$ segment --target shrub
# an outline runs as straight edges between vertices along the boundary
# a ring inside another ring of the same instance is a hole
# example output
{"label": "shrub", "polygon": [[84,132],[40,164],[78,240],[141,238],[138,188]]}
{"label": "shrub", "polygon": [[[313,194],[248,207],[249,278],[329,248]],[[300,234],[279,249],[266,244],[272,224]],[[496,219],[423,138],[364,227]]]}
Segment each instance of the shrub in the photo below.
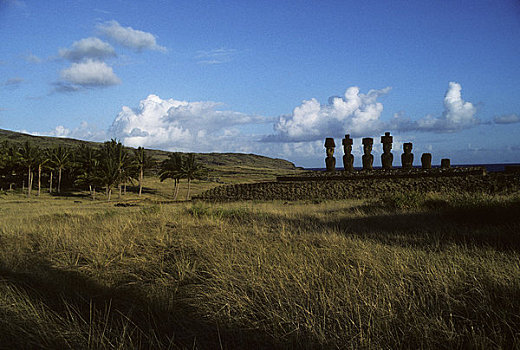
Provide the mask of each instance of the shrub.
{"label": "shrub", "polygon": [[425,194],[421,193],[413,191],[414,192],[395,193],[389,194],[381,197],[380,201],[383,207],[384,208],[390,210],[398,210],[417,209],[422,206],[425,200]]}

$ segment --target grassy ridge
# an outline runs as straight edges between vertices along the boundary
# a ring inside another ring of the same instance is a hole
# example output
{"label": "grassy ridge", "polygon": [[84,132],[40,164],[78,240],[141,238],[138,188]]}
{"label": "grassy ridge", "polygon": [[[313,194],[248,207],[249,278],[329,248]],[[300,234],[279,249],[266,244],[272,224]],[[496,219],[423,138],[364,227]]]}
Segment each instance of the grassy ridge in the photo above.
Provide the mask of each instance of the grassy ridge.
{"label": "grassy ridge", "polygon": [[[216,171],[216,176],[225,175],[229,173],[241,173],[251,175],[259,175],[265,173],[265,170],[270,171],[276,170],[278,175],[283,174],[290,174],[297,169],[294,164],[286,160],[266,157],[253,154],[231,153],[199,153],[195,155],[198,160],[206,166]],[[92,147],[100,147],[103,143],[85,141],[67,138],[63,138],[42,136],[37,136],[0,129],[0,142],[8,141],[20,145],[27,141],[42,148],[53,148],[60,145],[64,147],[76,147],[82,144],[86,144]],[[166,159],[171,152],[157,150],[147,149],[151,156],[160,161]]]}
{"label": "grassy ridge", "polygon": [[3,196],[0,205],[0,344],[49,348],[191,348],[195,345],[199,348],[318,348],[322,347],[409,348],[515,348],[520,346],[520,197],[514,195],[409,194],[389,194],[378,200],[357,200],[330,202],[247,202],[222,204],[182,203],[163,205],[141,202],[131,207],[116,207],[107,203],[45,197],[29,200],[17,195]]}

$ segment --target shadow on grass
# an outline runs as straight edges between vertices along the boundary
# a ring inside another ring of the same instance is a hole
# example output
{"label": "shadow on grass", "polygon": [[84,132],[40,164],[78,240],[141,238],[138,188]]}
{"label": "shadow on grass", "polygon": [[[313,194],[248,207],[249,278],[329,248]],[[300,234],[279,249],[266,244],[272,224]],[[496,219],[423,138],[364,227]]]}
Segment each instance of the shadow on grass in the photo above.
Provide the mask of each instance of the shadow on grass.
{"label": "shadow on grass", "polygon": [[[30,270],[15,272],[0,266],[0,284],[6,284],[18,291],[23,291],[24,299],[21,304],[38,305],[44,304],[49,316],[39,319],[33,315],[23,316],[23,312],[17,311],[15,302],[11,308],[0,307],[0,347],[37,348],[136,348],[204,349],[223,348],[277,348],[281,347],[272,337],[258,330],[245,330],[225,329],[197,314],[197,310],[184,301],[191,296],[172,295],[167,304],[152,300],[142,289],[129,287],[106,287],[75,271],[65,271],[54,268],[47,261],[34,261]],[[41,324],[53,315],[57,317],[56,325]],[[41,313],[41,307],[31,307],[32,312]]]}
{"label": "shadow on grass", "polygon": [[416,246],[426,248],[440,248],[444,246],[454,244],[466,246],[488,246],[498,250],[520,250],[520,205],[509,209],[493,210],[496,208],[468,208],[446,209],[436,212],[400,213],[381,214],[365,217],[334,220],[320,222],[327,227],[337,229],[345,234],[374,240],[387,244],[394,244],[402,246]]}
{"label": "shadow on grass", "polygon": [[[342,217],[341,213],[334,212],[329,219],[315,216],[311,213],[295,218],[289,218],[283,215],[271,214],[264,214],[260,217],[255,216],[254,221],[259,219],[273,231],[282,225],[289,231],[302,233],[325,232],[331,230],[350,236],[373,240],[378,242],[408,247],[413,246],[431,250],[440,248],[454,244],[465,246],[486,246],[503,251],[513,250],[520,251],[520,200],[509,203],[501,204],[487,204],[455,206],[444,203],[426,202],[427,209],[411,211],[401,211],[385,208],[378,204],[370,204],[345,210],[351,217]],[[356,210],[364,215],[352,215]]]}
{"label": "shadow on grass", "polygon": [[[61,189],[59,194],[55,189],[50,195],[53,197],[59,197],[82,198],[91,198],[91,194],[89,192],[87,188],[82,191],[77,188],[66,187]],[[126,191],[127,193],[138,194],[139,192],[139,186],[133,185],[128,185]],[[157,194],[157,189],[143,186],[142,191],[143,194]],[[105,188],[96,188],[96,196],[105,196]],[[119,193],[118,188],[112,188],[112,197],[118,197]],[[125,195],[123,187],[122,192],[122,196]]]}

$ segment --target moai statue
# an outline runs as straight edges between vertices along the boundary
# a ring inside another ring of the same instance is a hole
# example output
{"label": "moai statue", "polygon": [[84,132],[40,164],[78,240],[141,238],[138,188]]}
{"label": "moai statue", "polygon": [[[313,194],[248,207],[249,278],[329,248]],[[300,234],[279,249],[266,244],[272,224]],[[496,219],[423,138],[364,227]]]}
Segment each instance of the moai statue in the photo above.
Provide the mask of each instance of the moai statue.
{"label": "moai statue", "polygon": [[403,145],[403,149],[404,153],[401,156],[401,161],[403,170],[404,169],[412,169],[413,165],[414,156],[411,152],[413,147],[412,143],[404,143]]}
{"label": "moai statue", "polygon": [[327,156],[325,160],[326,166],[326,170],[330,172],[335,171],[335,168],[336,160],[333,156],[334,153],[335,143],[333,138],[326,138],[325,143],[326,152]]}
{"label": "moai statue", "polygon": [[373,160],[374,158],[372,154],[371,154],[373,142],[373,138],[363,138],[362,141],[364,151],[364,155],[362,156],[363,170],[372,170],[373,168]]}
{"label": "moai statue", "polygon": [[385,169],[392,169],[393,155],[391,152],[392,146],[393,138],[394,137],[390,136],[390,132],[385,132],[385,136],[381,136],[381,142],[383,145],[383,155],[382,153],[381,158],[382,168]]}
{"label": "moai statue", "polygon": [[344,170],[347,172],[352,172],[354,171],[353,164],[354,160],[354,156],[351,154],[353,142],[353,139],[351,139],[349,134],[346,134],[344,140],[343,138],[342,143],[344,151],[343,162],[344,166]]}
{"label": "moai statue", "polygon": [[421,161],[422,169],[431,169],[432,161],[432,157],[431,153],[423,153],[421,157]]}
{"label": "moai statue", "polygon": [[450,159],[441,159],[441,168],[444,169],[450,168]]}

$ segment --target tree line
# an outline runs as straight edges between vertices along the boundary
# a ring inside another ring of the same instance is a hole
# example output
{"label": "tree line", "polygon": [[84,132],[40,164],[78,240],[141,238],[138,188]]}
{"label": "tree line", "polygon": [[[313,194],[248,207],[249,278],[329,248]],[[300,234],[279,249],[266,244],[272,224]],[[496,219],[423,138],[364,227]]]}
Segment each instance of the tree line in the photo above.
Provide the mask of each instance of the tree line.
{"label": "tree line", "polygon": [[119,141],[113,139],[104,143],[99,147],[94,147],[86,144],[82,144],[76,147],[65,147],[60,145],[52,148],[41,148],[27,141],[20,146],[6,141],[0,144],[0,189],[19,187],[30,197],[35,189],[40,196],[44,182],[50,193],[61,193],[64,186],[69,189],[88,190],[94,200],[97,190],[103,189],[106,197],[109,202],[114,189],[118,189],[119,199],[126,191],[127,184],[133,184],[136,180],[139,186],[138,195],[141,197],[145,172],[151,169],[157,169],[161,181],[168,179],[174,179],[174,199],[177,199],[180,180],[187,179],[188,187],[186,199],[189,198],[191,180],[202,178],[206,173],[206,169],[197,162],[193,154],[184,155],[177,153],[170,154],[168,158],[160,163],[153,159],[145,149],[140,147],[131,151],[123,146]]}

